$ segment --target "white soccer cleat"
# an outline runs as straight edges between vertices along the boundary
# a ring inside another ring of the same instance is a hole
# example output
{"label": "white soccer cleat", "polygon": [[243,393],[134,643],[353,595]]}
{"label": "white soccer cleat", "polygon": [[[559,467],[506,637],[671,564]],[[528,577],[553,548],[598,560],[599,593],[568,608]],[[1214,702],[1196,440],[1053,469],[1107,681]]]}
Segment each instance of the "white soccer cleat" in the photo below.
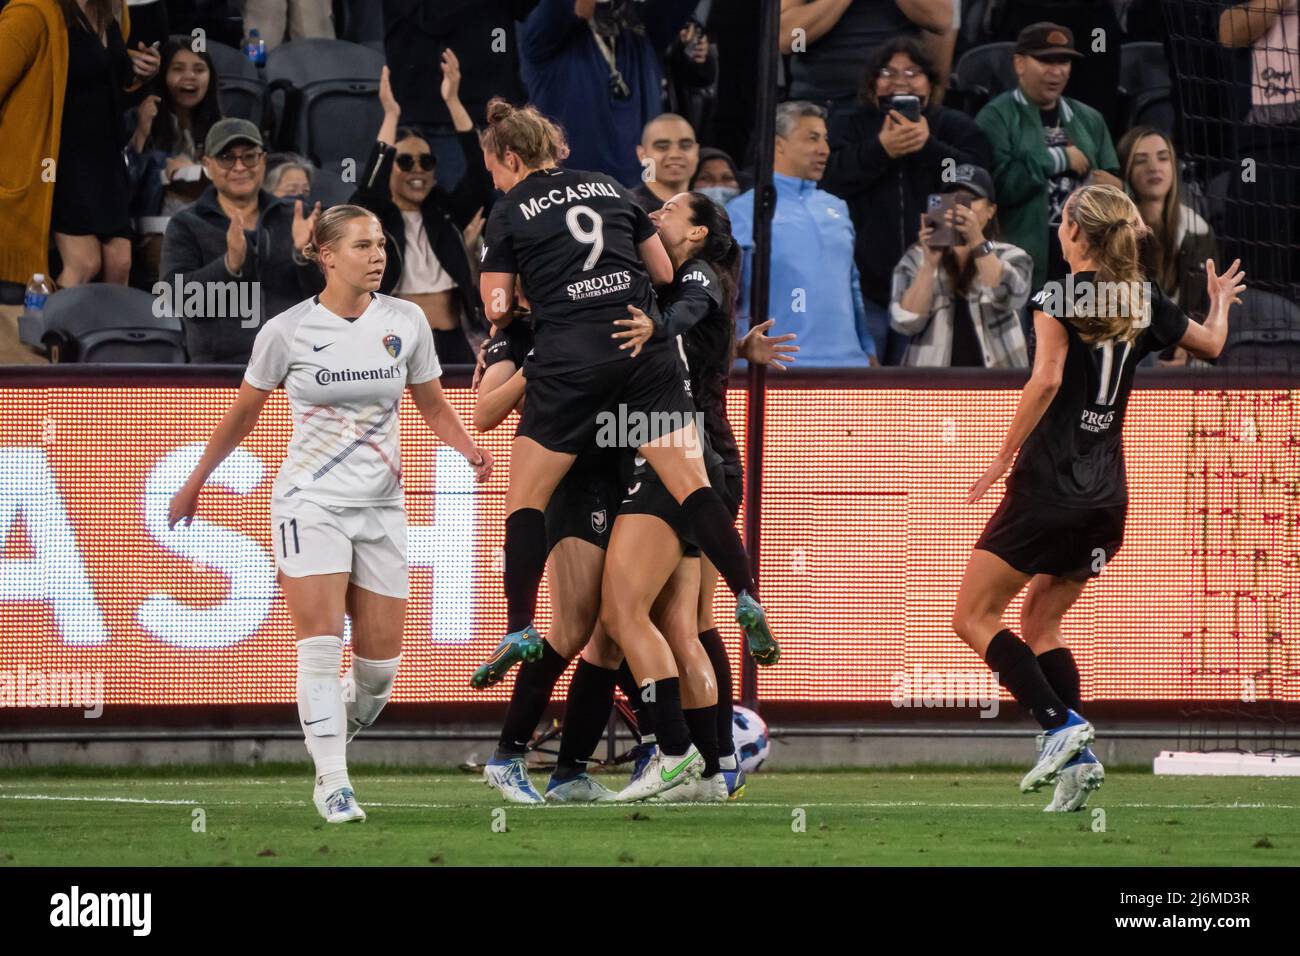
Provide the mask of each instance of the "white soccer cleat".
{"label": "white soccer cleat", "polygon": [[545,801],[555,803],[587,803],[610,802],[616,798],[616,794],[596,781],[587,774],[583,773],[564,781],[549,783],[545,796]]}
{"label": "white soccer cleat", "polygon": [[358,804],[354,792],[350,786],[339,787],[327,794],[318,784],[314,790],[313,799],[320,815],[329,823],[365,822],[366,818],[365,812]]}
{"label": "white soccer cleat", "polygon": [[1038,737],[1039,753],[1037,762],[1022,779],[1020,789],[1022,793],[1035,791],[1044,785],[1055,781],[1059,772],[1095,739],[1095,731],[1091,724],[1075,712],[1070,709],[1066,723]]}
{"label": "white soccer cleat", "polygon": [[1043,812],[1071,812],[1083,809],[1092,793],[1099,789],[1104,781],[1104,769],[1089,747],[1085,748],[1077,757],[1063,768],[1057,778],[1053,799]]}
{"label": "white soccer cleat", "polygon": [[698,778],[703,770],[703,759],[695,745],[690,745],[686,753],[679,756],[666,755],[660,747],[647,765],[643,773],[618,793],[616,799],[620,802],[635,802],[663,793]]}
{"label": "white soccer cleat", "polygon": [[726,779],[720,771],[711,777],[700,777],[649,799],[657,803],[727,803],[730,795]]}
{"label": "white soccer cleat", "polygon": [[492,759],[484,768],[484,782],[500,792],[508,802],[526,804],[544,803],[543,797],[533,788],[523,757],[515,757],[502,760]]}

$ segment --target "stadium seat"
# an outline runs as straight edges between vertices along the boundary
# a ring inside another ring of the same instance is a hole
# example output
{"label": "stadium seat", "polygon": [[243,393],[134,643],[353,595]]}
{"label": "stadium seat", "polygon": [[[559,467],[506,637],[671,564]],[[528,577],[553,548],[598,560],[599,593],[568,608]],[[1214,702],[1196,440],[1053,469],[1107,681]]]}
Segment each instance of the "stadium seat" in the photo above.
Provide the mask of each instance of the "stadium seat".
{"label": "stadium seat", "polygon": [[1226,220],[1227,196],[1231,184],[1233,172],[1228,170],[1215,175],[1209,182],[1206,196],[1209,213],[1207,219],[1216,233],[1223,234]]}
{"label": "stadium seat", "polygon": [[240,51],[221,43],[209,40],[207,48],[217,72],[218,92],[223,116],[248,119],[261,128],[265,125],[266,86],[257,69]]}
{"label": "stadium seat", "polygon": [[359,165],[365,162],[382,120],[382,108],[378,100],[379,79],[385,56],[370,48],[340,40],[306,39],[287,43],[268,53],[266,72],[274,121],[274,140],[277,148],[294,150],[311,158],[316,166],[323,168],[337,167],[344,159],[353,158]]}
{"label": "stadium seat", "polygon": [[155,297],[147,291],[113,284],[93,283],[57,291],[50,296],[41,319],[25,315],[19,321],[20,338],[25,344],[46,348],[60,363],[183,363],[187,361],[180,318],[154,315]]}
{"label": "stadium seat", "polygon": [[1257,289],[1248,289],[1241,295],[1242,305],[1233,307],[1229,321],[1229,332],[1223,352],[1218,361],[1219,366],[1239,368],[1249,367],[1264,372],[1300,373],[1300,306],[1278,295]]}
{"label": "stadium seat", "polygon": [[364,171],[362,167],[364,160],[358,162],[352,176],[353,182],[345,182],[342,177],[342,169],[338,166],[321,169],[317,169],[313,178],[310,199],[312,203],[319,201],[323,209],[348,202],[357,187],[355,180]]}
{"label": "stadium seat", "polygon": [[961,56],[953,72],[951,83],[959,94],[958,101],[961,109],[973,117],[993,97],[1016,86],[1018,82],[1011,62],[1015,44],[1011,42],[997,42],[983,45],[969,50]]}
{"label": "stadium seat", "polygon": [[1125,119],[1124,128],[1131,128],[1136,125],[1150,125],[1171,135],[1175,133],[1176,115],[1172,99],[1172,87],[1169,67],[1161,44],[1154,42],[1133,42],[1121,46],[1120,69],[1120,90]]}

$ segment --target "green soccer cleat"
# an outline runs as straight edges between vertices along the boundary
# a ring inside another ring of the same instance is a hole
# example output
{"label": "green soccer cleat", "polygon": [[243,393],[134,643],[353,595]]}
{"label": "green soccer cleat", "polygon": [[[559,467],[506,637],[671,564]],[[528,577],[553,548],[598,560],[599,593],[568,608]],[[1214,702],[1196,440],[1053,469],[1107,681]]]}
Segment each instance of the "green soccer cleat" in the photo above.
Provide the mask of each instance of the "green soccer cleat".
{"label": "green soccer cleat", "polygon": [[516,663],[539,660],[543,656],[544,645],[542,635],[530,624],[524,629],[508,634],[503,638],[490,658],[473,672],[470,681],[471,686],[477,689],[481,689],[492,686],[501,680]]}
{"label": "green soccer cleat", "polygon": [[775,665],[780,658],[780,648],[767,626],[764,609],[748,592],[742,591],[737,600],[736,619],[745,636],[749,653],[758,665],[765,667]]}

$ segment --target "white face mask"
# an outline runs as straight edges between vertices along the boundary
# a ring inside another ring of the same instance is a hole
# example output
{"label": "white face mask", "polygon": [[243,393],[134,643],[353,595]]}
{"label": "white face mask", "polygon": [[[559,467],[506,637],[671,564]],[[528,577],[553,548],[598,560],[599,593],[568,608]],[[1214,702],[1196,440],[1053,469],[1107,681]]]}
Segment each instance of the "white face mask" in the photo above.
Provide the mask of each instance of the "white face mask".
{"label": "white face mask", "polygon": [[739,195],[740,191],[737,187],[723,186],[713,186],[696,189],[696,191],[706,196],[720,206],[725,206],[727,202]]}

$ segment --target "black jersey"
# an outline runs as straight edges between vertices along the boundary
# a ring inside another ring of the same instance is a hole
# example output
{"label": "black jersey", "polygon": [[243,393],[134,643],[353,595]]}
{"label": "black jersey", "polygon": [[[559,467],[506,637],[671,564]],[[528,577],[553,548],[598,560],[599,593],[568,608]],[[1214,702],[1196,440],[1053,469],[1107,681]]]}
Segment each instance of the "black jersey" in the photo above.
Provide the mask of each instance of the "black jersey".
{"label": "black jersey", "polygon": [[482,272],[516,273],[531,306],[536,341],[526,374],[531,379],[609,362],[630,360],[630,350],[620,351],[613,320],[628,317],[627,305],[634,305],[653,317],[658,315],[652,287],[637,247],[656,232],[648,217],[623,186],[606,174],[549,168],[535,172],[514,186],[493,208],[486,225]]}
{"label": "black jersey", "polygon": [[1126,503],[1127,490],[1121,430],[1137,364],[1148,354],[1181,340],[1190,320],[1151,283],[1148,324],[1129,342],[1111,341],[1090,345],[1081,339],[1070,316],[1088,308],[1084,296],[1097,297],[1091,289],[1095,274],[1086,272],[1071,275],[1072,282],[1050,284],[1031,297],[1036,311],[1042,311],[1061,322],[1068,334],[1068,348],[1061,385],[1046,413],[1023,444],[1007,482],[1008,492],[1065,507],[1104,507]]}
{"label": "black jersey", "polygon": [[741,464],[737,443],[727,417],[726,390],[734,352],[735,332],[734,316],[724,302],[722,284],[711,265],[701,259],[690,259],[677,270],[671,289],[661,298],[662,324],[668,336],[680,335],[689,374],[689,383],[694,402],[704,418],[704,425],[712,446],[721,458],[725,473],[738,475]]}

